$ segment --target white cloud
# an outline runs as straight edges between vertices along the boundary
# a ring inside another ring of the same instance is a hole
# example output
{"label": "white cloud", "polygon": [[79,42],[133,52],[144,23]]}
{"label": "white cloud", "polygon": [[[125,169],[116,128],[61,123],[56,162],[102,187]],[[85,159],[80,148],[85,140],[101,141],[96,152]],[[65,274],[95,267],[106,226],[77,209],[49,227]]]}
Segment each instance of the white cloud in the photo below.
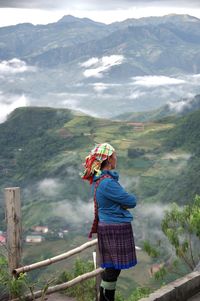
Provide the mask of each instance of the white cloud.
{"label": "white cloud", "polygon": [[150,241],[154,243],[158,240],[163,240],[165,237],[161,229],[161,222],[163,219],[166,211],[170,210],[170,205],[167,205],[159,203],[150,203],[152,204],[143,203],[139,204],[138,202],[138,204],[134,210],[133,213],[135,217],[134,222],[134,228],[136,237],[138,237],[138,240],[144,241],[146,240]]}
{"label": "white cloud", "polygon": [[17,96],[10,95],[6,95],[2,93],[0,93],[0,109],[1,107],[0,114],[0,123],[4,122],[9,114],[15,109],[19,107],[24,107],[29,105],[29,101],[25,95]]}
{"label": "white cloud", "polygon": [[190,159],[192,155],[189,153],[165,153],[162,158],[162,159],[169,160],[171,159],[176,160],[182,159],[183,160],[188,160]]}
{"label": "white cloud", "polygon": [[148,87],[154,87],[170,85],[177,85],[185,83],[185,80],[181,79],[164,76],[137,76],[132,78],[133,80],[133,85]]}
{"label": "white cloud", "polygon": [[149,204],[151,205],[146,204],[144,205],[138,206],[138,214],[139,214],[144,218],[150,217],[154,216],[155,219],[162,220],[166,211],[169,210],[170,206],[171,205],[167,205],[156,203],[158,204]]}
{"label": "white cloud", "polygon": [[86,68],[90,67],[95,64],[98,63],[99,59],[96,57],[92,57],[94,58],[91,58],[83,63],[79,65],[83,66],[81,67],[86,67]]}
{"label": "white cloud", "polygon": [[0,74],[6,75],[9,74],[23,73],[29,71],[33,72],[36,71],[36,68],[32,66],[28,66],[25,62],[19,59],[15,58],[12,59],[7,61],[6,60],[2,61],[0,61]]}
{"label": "white cloud", "polygon": [[93,86],[95,91],[99,93],[100,93],[108,89],[108,86],[106,84],[102,83],[98,82],[100,83],[94,83]]}
{"label": "white cloud", "polygon": [[170,110],[174,110],[179,113],[186,108],[189,108],[191,106],[191,102],[187,100],[180,100],[182,101],[174,102],[169,102],[168,105],[170,109]]}
{"label": "white cloud", "polygon": [[200,74],[195,74],[191,76],[194,78],[200,79],[198,78],[200,78]]}
{"label": "white cloud", "polygon": [[78,100],[74,99],[65,99],[64,101],[63,99],[61,106],[75,111],[82,112],[83,114],[90,115],[94,117],[98,117],[98,115],[95,111],[94,109],[94,111],[87,109],[86,110],[84,104],[82,107],[79,103]]}
{"label": "white cloud", "polygon": [[62,189],[63,185],[58,179],[48,178],[49,179],[45,179],[38,183],[38,188],[40,192],[44,195],[48,197],[56,196],[60,191]]}
{"label": "white cloud", "polygon": [[[103,77],[103,73],[109,70],[111,67],[122,64],[122,63],[124,60],[124,56],[122,55],[113,55],[109,56],[105,56],[97,60],[96,61],[94,64],[94,58],[83,63],[82,66],[85,64],[87,65],[90,60],[91,66],[94,66],[94,68],[90,69],[86,69],[83,73],[85,77],[95,77],[99,78]],[[93,61],[91,61],[92,59]]]}

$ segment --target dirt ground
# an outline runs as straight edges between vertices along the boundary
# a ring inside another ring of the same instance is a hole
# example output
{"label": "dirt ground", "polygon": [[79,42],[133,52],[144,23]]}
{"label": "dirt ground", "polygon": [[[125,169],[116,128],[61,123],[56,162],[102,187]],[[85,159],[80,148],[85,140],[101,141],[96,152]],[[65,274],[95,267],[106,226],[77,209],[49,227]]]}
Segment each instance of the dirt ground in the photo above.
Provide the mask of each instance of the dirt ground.
{"label": "dirt ground", "polygon": [[53,293],[55,294],[47,295],[45,299],[47,301],[77,301],[73,298],[71,298],[58,293]]}

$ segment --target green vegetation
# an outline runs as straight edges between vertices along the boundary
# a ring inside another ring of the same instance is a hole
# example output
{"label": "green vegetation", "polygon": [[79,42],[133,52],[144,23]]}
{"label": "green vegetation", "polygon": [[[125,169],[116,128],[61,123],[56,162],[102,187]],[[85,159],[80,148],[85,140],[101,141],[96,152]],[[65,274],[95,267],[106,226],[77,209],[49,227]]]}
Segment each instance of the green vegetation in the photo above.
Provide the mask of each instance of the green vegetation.
{"label": "green vegetation", "polygon": [[[95,299],[95,278],[93,278],[79,284],[74,287],[67,289],[65,293],[69,296],[74,297],[75,297],[77,301],[91,301]],[[78,276],[91,271],[95,268],[94,267],[93,262],[89,261],[86,262],[80,259],[77,259],[75,263],[74,268],[72,272],[64,272],[60,275],[58,279],[58,283],[61,283],[66,282]]]}
{"label": "green vegetation", "polygon": [[[51,233],[45,236],[47,240],[36,246],[25,244],[23,259],[24,263],[31,263],[38,260],[47,258],[73,248],[85,242],[92,217],[92,211],[88,202],[90,195],[90,186],[81,180],[80,175],[82,168],[81,164],[91,148],[97,143],[108,141],[117,149],[118,159],[118,170],[122,180],[128,191],[136,193],[139,199],[138,207],[135,212],[134,229],[136,236],[137,245],[142,245],[142,241],[148,236],[155,242],[161,225],[156,211],[165,205],[176,201],[179,205],[186,205],[199,191],[200,168],[199,151],[199,111],[178,119],[173,117],[162,121],[144,123],[144,130],[136,130],[130,125],[125,122],[99,119],[84,115],[78,115],[66,110],[43,108],[22,108],[14,111],[5,123],[0,125],[0,140],[2,147],[0,153],[0,187],[18,186],[22,187],[22,205],[24,236],[31,231],[31,227],[40,224],[49,226]],[[157,288],[161,283],[150,278],[149,272],[156,259],[148,259],[141,250],[138,254],[140,264],[132,270],[122,273],[119,282],[119,289],[128,301],[133,289],[139,287]],[[5,230],[3,203],[3,197],[0,197],[0,230]],[[56,270],[53,266],[44,271],[34,272],[32,276],[33,280]],[[58,232],[68,228],[69,232],[63,239],[58,239]],[[72,268],[72,262],[63,266],[59,264],[59,272],[64,266],[67,270]],[[165,250],[161,249],[160,258],[167,260]],[[144,216],[146,206],[155,208]],[[187,272],[178,261],[183,273]],[[166,281],[173,280],[172,275]],[[87,253],[87,260],[92,255]],[[159,244],[155,246],[159,248]]]}
{"label": "green vegetation", "polygon": [[200,153],[200,133],[199,129],[200,125],[200,117],[199,119],[200,111],[198,110],[184,117],[177,119],[176,123],[176,127],[169,131],[168,136],[168,140],[167,138],[166,145],[171,149],[177,148],[181,147],[192,152],[192,153],[196,155]]}
{"label": "green vegetation", "polygon": [[163,232],[168,239],[171,245],[175,248],[176,256],[181,259],[188,268],[192,271],[197,265],[200,259],[199,249],[200,245],[200,196],[196,196],[192,204],[190,201],[189,205],[185,205],[182,209],[176,204],[174,204],[171,210],[166,213],[164,218],[162,222],[162,228]]}
{"label": "green vegetation", "polygon": [[193,271],[198,264],[200,260],[199,247],[200,249],[200,196],[197,195],[193,201],[181,208],[176,203],[172,204],[171,209],[165,212],[165,215],[162,221],[161,227],[164,234],[168,240],[173,250],[163,252],[164,248],[166,247],[161,244],[153,246],[152,244],[147,241],[144,244],[144,249],[151,257],[156,259],[162,261],[159,270],[155,274],[156,279],[164,278],[170,275],[168,274],[184,275],[186,272]]}
{"label": "green vegetation", "polygon": [[[20,301],[24,301],[25,299],[26,294],[30,293],[34,301],[33,293],[35,289],[36,285],[36,283],[32,282],[25,273],[21,273],[17,278],[15,278],[9,274],[8,269],[8,263],[6,257],[0,254],[0,267],[1,265],[0,274],[0,296],[1,300],[7,300],[11,296],[16,298],[18,297]],[[48,283],[46,283],[43,289],[43,293],[41,299],[41,301],[45,301],[45,296],[46,288],[48,287]]]}

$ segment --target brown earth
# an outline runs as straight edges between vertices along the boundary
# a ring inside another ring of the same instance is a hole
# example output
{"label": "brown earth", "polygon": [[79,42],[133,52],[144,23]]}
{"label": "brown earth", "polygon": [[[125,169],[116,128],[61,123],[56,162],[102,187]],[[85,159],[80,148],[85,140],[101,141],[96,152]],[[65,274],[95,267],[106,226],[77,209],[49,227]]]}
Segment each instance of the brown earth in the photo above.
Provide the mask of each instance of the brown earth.
{"label": "brown earth", "polygon": [[68,297],[62,294],[56,293],[48,295],[47,295],[45,299],[47,301],[76,301],[74,298]]}

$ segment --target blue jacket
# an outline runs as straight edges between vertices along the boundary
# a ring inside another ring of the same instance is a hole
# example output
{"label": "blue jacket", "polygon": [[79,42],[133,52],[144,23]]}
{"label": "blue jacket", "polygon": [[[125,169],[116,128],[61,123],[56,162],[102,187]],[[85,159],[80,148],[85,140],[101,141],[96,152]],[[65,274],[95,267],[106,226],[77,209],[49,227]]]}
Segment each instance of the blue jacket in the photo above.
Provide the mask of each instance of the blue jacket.
{"label": "blue jacket", "polygon": [[125,208],[134,208],[137,201],[135,195],[128,194],[118,182],[119,176],[117,172],[108,170],[103,170],[100,176],[94,176],[93,183],[93,195],[94,193],[94,186],[96,181],[102,176],[106,174],[110,174],[112,178],[106,178],[102,180],[97,188],[96,193],[96,198],[98,205],[98,214],[100,222],[111,223],[124,223],[131,222],[134,216]]}

